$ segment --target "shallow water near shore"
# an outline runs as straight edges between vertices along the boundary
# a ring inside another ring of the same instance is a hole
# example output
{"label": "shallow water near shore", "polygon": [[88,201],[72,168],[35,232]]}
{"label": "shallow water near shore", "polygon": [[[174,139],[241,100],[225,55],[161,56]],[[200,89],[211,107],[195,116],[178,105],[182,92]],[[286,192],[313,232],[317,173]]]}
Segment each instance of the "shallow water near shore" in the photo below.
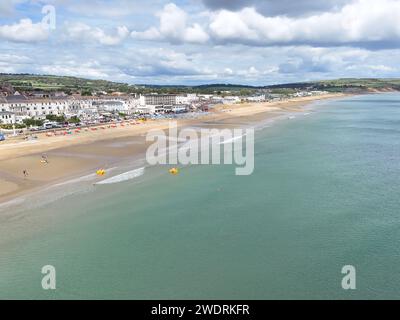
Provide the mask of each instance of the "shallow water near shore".
{"label": "shallow water near shore", "polygon": [[[178,176],[168,175],[168,168],[162,166],[146,168],[143,173],[128,181],[100,186],[89,184],[77,193],[64,196],[43,206],[35,205],[16,214],[10,210],[0,214],[0,298],[55,299],[277,299],[310,299],[397,298],[400,291],[400,272],[397,267],[400,261],[400,160],[400,93],[354,97],[318,103],[310,114],[299,113],[293,118],[267,122],[256,132],[255,170],[252,176],[235,176],[235,166],[192,166],[182,168]],[[52,264],[57,270],[57,291],[44,291],[41,287],[41,267]],[[343,265],[354,265],[357,271],[357,290],[345,291],[341,287]]]}

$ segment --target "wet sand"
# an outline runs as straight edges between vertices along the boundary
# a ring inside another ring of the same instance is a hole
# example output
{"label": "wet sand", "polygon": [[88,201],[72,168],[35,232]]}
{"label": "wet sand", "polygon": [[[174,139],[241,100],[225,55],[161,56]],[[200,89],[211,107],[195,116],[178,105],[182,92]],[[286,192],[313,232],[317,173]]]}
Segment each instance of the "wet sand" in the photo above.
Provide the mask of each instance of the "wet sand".
{"label": "wet sand", "polygon": [[[32,141],[24,141],[20,138],[14,138],[0,144],[0,203],[11,200],[25,193],[38,190],[44,187],[93,172],[100,168],[110,168],[120,162],[144,155],[149,144],[145,140],[145,136],[148,131],[154,129],[166,130],[171,120],[151,120],[135,125],[126,125],[115,128],[108,128],[108,126],[99,126],[97,131],[83,130],[79,133],[64,136],[48,137],[42,133],[37,135],[39,139]],[[210,113],[195,119],[182,119],[176,120],[179,127],[188,126],[220,128],[224,127],[233,128],[279,116],[285,113],[303,111],[303,107],[311,102],[319,100],[342,97],[342,94],[329,94],[329,95],[298,98],[285,101],[216,106]],[[41,163],[41,157],[45,153],[50,163]],[[27,170],[28,176],[24,177],[23,170]]]}

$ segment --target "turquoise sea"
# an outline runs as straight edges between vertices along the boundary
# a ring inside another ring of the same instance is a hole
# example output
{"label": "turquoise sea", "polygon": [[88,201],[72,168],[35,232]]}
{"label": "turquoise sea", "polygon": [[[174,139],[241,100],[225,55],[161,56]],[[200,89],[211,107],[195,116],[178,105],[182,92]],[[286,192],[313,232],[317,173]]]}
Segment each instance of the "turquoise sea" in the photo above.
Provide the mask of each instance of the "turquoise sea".
{"label": "turquoise sea", "polygon": [[[285,117],[260,127],[256,133],[255,156],[255,170],[252,176],[235,176],[233,166],[192,166],[183,168],[178,176],[169,175],[166,167],[146,168],[144,175],[125,182],[94,187],[84,181],[66,186],[62,190],[71,190],[71,195],[62,195],[50,189],[43,195],[48,201],[41,207],[39,198],[20,203],[20,209],[0,208],[0,298],[58,299],[311,299],[400,298],[400,153],[400,93],[358,96],[318,103],[311,107],[310,114],[298,113],[293,120]],[[57,270],[57,290],[45,292],[41,287],[41,267],[52,264]],[[341,286],[343,265],[353,265],[356,269],[357,290],[344,291]]]}

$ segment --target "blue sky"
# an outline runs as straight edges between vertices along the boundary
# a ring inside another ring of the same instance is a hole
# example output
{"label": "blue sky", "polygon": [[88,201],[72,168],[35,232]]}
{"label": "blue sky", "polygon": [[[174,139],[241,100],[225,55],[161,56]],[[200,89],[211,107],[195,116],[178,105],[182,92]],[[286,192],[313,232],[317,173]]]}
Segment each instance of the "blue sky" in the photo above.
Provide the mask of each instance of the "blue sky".
{"label": "blue sky", "polygon": [[[0,73],[32,73],[76,76],[141,84],[181,84],[234,83],[260,85],[344,77],[399,77],[400,0],[328,0],[324,1],[306,0],[183,0],[175,1],[153,0],[146,1],[124,0],[0,0]],[[55,22],[55,28],[49,28],[49,22]],[[52,9],[42,13],[43,7]]]}

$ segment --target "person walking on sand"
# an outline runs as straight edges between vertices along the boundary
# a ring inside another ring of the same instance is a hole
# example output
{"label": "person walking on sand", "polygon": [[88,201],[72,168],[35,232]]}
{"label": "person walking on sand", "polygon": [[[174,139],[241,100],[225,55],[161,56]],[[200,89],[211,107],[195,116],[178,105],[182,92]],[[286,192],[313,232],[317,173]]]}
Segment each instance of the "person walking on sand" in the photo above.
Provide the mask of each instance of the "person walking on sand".
{"label": "person walking on sand", "polygon": [[46,154],[43,154],[42,157],[42,162],[48,164],[49,162]]}
{"label": "person walking on sand", "polygon": [[26,169],[23,170],[24,179],[26,179],[28,175],[28,173]]}

